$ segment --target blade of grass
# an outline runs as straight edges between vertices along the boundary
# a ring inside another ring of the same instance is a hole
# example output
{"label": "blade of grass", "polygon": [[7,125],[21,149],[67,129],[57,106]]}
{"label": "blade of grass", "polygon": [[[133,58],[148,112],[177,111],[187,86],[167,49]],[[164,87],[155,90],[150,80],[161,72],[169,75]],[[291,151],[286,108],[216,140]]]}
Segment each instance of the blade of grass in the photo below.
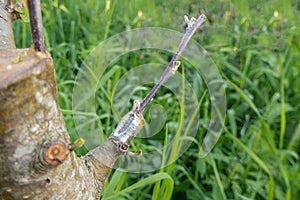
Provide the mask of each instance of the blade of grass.
{"label": "blade of grass", "polygon": [[291,137],[287,147],[288,150],[292,150],[292,149],[296,143],[300,140],[300,121],[299,121],[295,129],[293,135],[292,133],[292,137]]}
{"label": "blade of grass", "polygon": [[268,186],[268,200],[273,200],[274,198],[274,179],[271,175],[270,177],[270,180]]}
{"label": "blade of grass", "polygon": [[107,199],[111,199],[116,198],[121,195],[125,195],[139,188],[142,188],[149,185],[154,183],[158,181],[166,179],[169,187],[165,189],[167,190],[165,192],[167,197],[172,195],[172,193],[174,185],[173,179],[166,173],[158,173],[156,174],[151,176],[144,179],[118,192],[116,192],[112,195],[106,198]]}
{"label": "blade of grass", "polygon": [[[160,173],[162,173],[164,170],[166,159],[166,152],[168,141],[168,126],[166,126],[165,137],[164,142],[164,146],[162,156],[162,165],[160,169]],[[161,194],[161,181],[159,181],[155,184],[152,195],[152,200],[158,200]]]}
{"label": "blade of grass", "polygon": [[[114,190],[116,190],[116,187],[119,186],[119,189],[121,187],[124,182],[124,176],[126,176],[126,173],[121,171],[116,170],[111,178],[108,183],[106,188],[104,190],[102,195],[102,199],[103,197],[104,199],[109,196],[113,194]],[[123,181],[121,181],[119,180],[123,180]]]}
{"label": "blade of grass", "polygon": [[[182,70],[182,85],[181,83],[182,89],[182,96],[180,104],[180,114],[178,124],[178,126],[174,140],[173,147],[177,147],[176,148],[172,148],[172,151],[170,156],[169,157],[169,161],[167,162],[174,162],[178,156],[178,152],[179,153],[181,148],[180,141],[180,137],[183,123],[184,119],[184,109],[185,111],[184,101],[185,89],[184,91],[185,86],[184,73],[184,68],[183,64],[181,68]],[[166,172],[170,175],[172,171],[174,166],[174,163],[167,167]]]}
{"label": "blade of grass", "polygon": [[92,113],[77,111],[64,109],[60,109],[63,114],[68,114],[77,115],[86,116],[90,116],[98,118],[97,114],[96,113]]}
{"label": "blade of grass", "polygon": [[214,173],[217,181],[218,187],[219,191],[220,189],[221,195],[223,200],[226,200],[227,199],[225,194],[224,191],[224,187],[221,180],[218,170],[216,166],[216,164],[213,158],[213,156],[209,156],[210,159],[212,164]]}
{"label": "blade of grass", "polygon": [[[280,64],[280,86],[281,104],[281,110],[280,127],[280,134],[279,149],[282,149],[283,147],[284,138],[286,123],[285,106],[285,101],[284,94],[285,96],[284,87],[284,78],[285,80],[283,69],[283,61],[281,61]],[[282,60],[281,58],[280,60]]]}
{"label": "blade of grass", "polygon": [[266,134],[265,134],[267,138],[267,144],[268,144],[271,151],[275,156],[276,149],[275,144],[275,142],[273,136],[270,129],[268,125],[265,121],[255,105],[251,99],[236,85],[228,79],[227,78],[227,83],[229,83],[229,84],[248,104],[256,114],[258,117],[261,124],[264,129]]}
{"label": "blade of grass", "polygon": [[105,7],[108,9],[105,11],[109,12],[108,14],[106,27],[105,30],[103,40],[107,39],[110,28],[111,21],[112,17],[115,7],[117,0],[110,0],[106,1],[106,4],[110,4],[111,6],[111,1],[113,1],[111,8],[110,6],[108,7],[109,6]]}
{"label": "blade of grass", "polygon": [[207,199],[205,198],[206,196],[202,190],[197,182],[195,182],[193,178],[188,172],[185,168],[179,165],[174,166],[176,167],[176,170],[182,171],[186,176],[190,182],[194,187],[199,194],[201,195],[199,199]]}
{"label": "blade of grass", "polygon": [[224,127],[225,132],[226,132],[228,137],[238,144],[257,164],[269,175],[272,176],[272,175],[269,168],[267,166],[255,153],[241,142],[238,138],[233,135],[225,128]]}
{"label": "blade of grass", "polygon": [[232,72],[238,76],[238,78],[242,79],[243,83],[244,84],[240,83],[243,85],[247,84],[247,86],[250,86],[256,93],[260,100],[264,102],[265,103],[267,103],[267,98],[266,100],[265,96],[253,82],[251,79],[243,75],[243,73],[230,63],[226,61],[223,62],[224,66],[225,66]]}

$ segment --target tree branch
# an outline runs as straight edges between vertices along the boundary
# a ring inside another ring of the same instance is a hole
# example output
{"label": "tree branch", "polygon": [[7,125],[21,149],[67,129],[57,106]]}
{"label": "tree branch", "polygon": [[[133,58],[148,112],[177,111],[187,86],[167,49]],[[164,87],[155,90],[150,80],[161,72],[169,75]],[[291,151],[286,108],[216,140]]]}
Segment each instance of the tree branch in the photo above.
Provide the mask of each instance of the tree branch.
{"label": "tree branch", "polygon": [[45,48],[43,31],[42,24],[42,19],[40,5],[40,0],[28,0],[28,5],[30,21],[32,36],[32,38],[34,46],[35,51],[44,53],[46,52]]}
{"label": "tree branch", "polygon": [[185,48],[188,42],[199,26],[203,24],[206,18],[206,16],[202,14],[203,15],[200,15],[198,19],[195,22],[195,18],[191,18],[189,21],[185,15],[185,19],[187,19],[188,27],[186,32],[180,43],[176,52],[173,56],[166,69],[158,82],[144,99],[140,105],[140,106],[137,112],[141,114],[148,103],[149,103],[159,89],[163,83],[165,83],[170,76],[175,72],[180,64],[177,61],[179,57]]}

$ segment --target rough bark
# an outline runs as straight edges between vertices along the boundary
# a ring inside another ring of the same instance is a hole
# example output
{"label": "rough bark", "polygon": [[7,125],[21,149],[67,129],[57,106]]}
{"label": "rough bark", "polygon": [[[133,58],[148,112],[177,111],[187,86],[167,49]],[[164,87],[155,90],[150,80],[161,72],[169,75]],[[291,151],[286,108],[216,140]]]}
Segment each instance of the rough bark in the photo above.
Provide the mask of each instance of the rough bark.
{"label": "rough bark", "polygon": [[[0,72],[1,76],[0,85],[0,190],[0,199],[99,199],[101,191],[115,161],[122,152],[119,151],[118,145],[111,140],[107,140],[104,144],[92,151],[84,157],[77,157],[70,149],[70,142],[59,107],[57,99],[57,92],[54,69],[51,57],[43,54],[30,53],[30,50],[0,50]],[[16,63],[16,57],[22,61]]]}
{"label": "rough bark", "polygon": [[9,14],[5,8],[6,6],[2,0],[0,0],[0,49],[13,49],[17,48],[15,46],[12,28],[12,22],[11,24],[12,18],[12,17],[10,13]]}

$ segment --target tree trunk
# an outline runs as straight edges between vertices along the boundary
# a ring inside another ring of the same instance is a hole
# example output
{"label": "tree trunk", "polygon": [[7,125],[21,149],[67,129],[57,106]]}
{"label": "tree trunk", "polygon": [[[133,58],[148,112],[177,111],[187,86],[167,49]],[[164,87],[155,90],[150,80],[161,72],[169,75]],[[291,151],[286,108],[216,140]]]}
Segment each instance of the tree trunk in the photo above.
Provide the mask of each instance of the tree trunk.
{"label": "tree trunk", "polygon": [[51,56],[45,53],[36,52],[32,49],[15,49],[14,44],[9,13],[6,13],[3,4],[0,14],[0,75],[1,73],[0,83],[0,199],[99,199],[104,185],[117,158],[125,152],[120,150],[120,146],[110,138],[103,144],[82,157],[77,157],[71,148],[70,142],[58,104],[55,72]]}
{"label": "tree trunk", "polygon": [[12,29],[12,25],[11,20],[12,22],[12,16],[6,11],[4,2],[1,0],[0,1],[0,49],[15,49],[15,45],[13,35]]}

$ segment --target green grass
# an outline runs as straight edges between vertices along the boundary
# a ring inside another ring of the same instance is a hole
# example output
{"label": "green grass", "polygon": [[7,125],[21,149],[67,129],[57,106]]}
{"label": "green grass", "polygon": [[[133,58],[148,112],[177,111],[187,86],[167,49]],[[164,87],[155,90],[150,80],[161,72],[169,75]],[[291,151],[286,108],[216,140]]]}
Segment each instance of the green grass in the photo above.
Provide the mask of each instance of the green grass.
{"label": "green grass", "polygon": [[[209,53],[216,64],[226,84],[227,114],[221,138],[211,153],[205,158],[200,158],[201,142],[206,132],[205,126],[210,117],[210,102],[205,83],[188,63],[183,63],[185,75],[196,92],[198,99],[204,101],[199,104],[201,118],[198,119],[201,126],[191,146],[177,161],[154,172],[138,174],[115,171],[111,176],[103,192],[103,199],[254,199],[300,199],[300,193],[300,119],[300,0],[281,0],[259,1],[233,0],[201,1],[191,0],[187,1],[135,0],[71,1],[44,0],[42,4],[45,39],[48,51],[52,54],[56,69],[59,94],[59,102],[64,114],[64,118],[72,140],[78,137],[72,116],[72,92],[75,78],[81,63],[90,52],[103,40],[123,31],[141,27],[156,26],[184,32],[183,15],[195,16],[202,12],[208,16],[208,22],[194,37]],[[110,103],[114,90],[119,79],[134,66],[151,62],[166,63],[170,55],[165,52],[156,52],[150,51],[138,51],[122,58],[111,66],[107,72],[96,98],[101,138],[111,133],[116,124],[113,118]],[[145,151],[159,148],[153,144],[168,144],[171,138],[176,138],[176,127],[182,126],[182,112],[185,108],[176,106],[178,103],[168,90],[162,89],[154,101],[168,108],[166,125],[151,143],[136,138],[132,144],[134,150],[141,148]],[[15,22],[15,38],[18,48],[29,47],[31,42],[28,23]],[[133,94],[141,99],[147,92],[143,91]],[[144,88],[148,91],[152,85],[145,85]],[[86,149],[82,148],[78,153],[85,153]],[[138,17],[138,11],[142,11],[142,16]],[[166,154],[165,150],[161,150],[162,155]],[[174,106],[168,106],[170,101]],[[176,151],[171,155],[176,157]],[[130,107],[127,102],[123,105]]]}

